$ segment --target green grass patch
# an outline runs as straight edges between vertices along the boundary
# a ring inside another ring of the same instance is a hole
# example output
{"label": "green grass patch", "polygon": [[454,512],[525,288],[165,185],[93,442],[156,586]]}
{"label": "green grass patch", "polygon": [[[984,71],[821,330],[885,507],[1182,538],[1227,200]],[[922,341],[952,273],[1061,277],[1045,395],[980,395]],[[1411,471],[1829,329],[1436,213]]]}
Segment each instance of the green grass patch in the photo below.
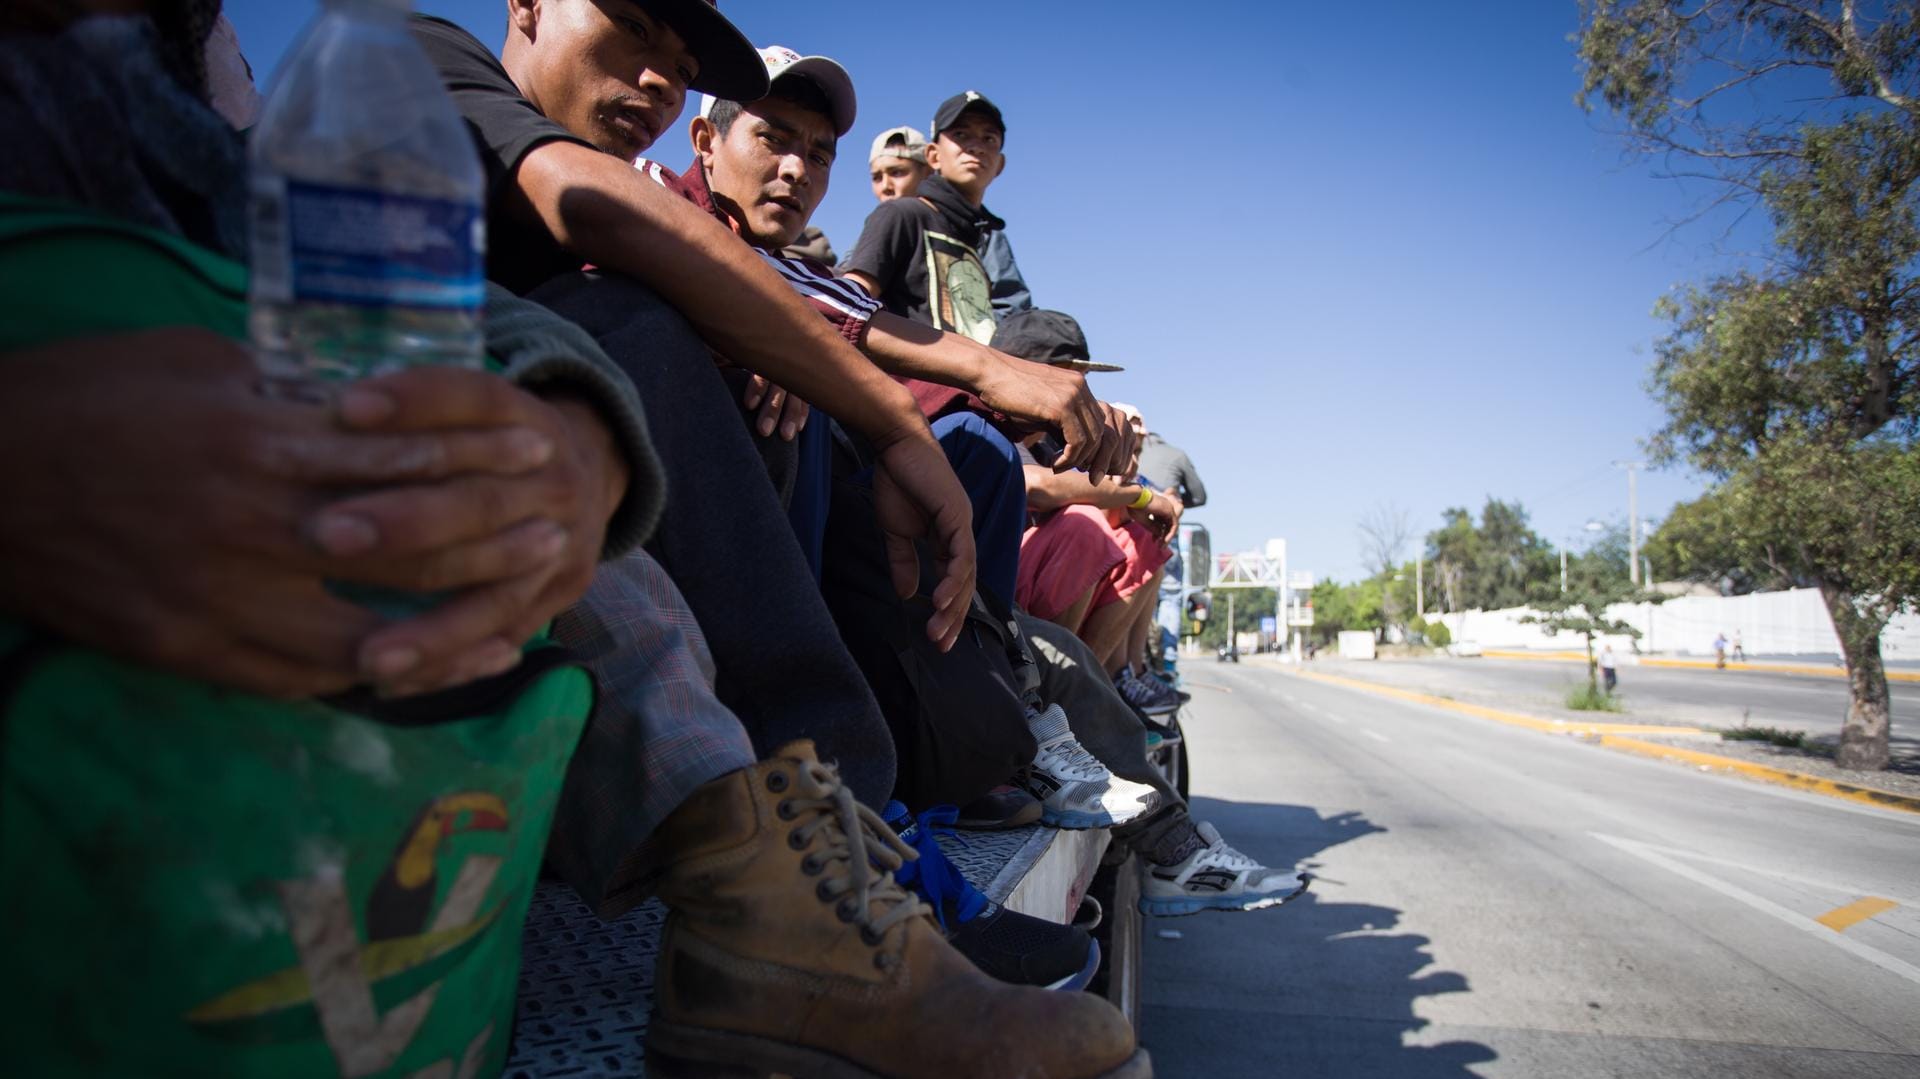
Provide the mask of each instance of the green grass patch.
{"label": "green grass patch", "polygon": [[1620,700],[1601,689],[1585,684],[1579,684],[1569,688],[1565,697],[1566,708],[1577,711],[1597,711],[1615,713],[1623,712],[1624,708]]}
{"label": "green grass patch", "polygon": [[1721,738],[1726,741],[1752,741],[1765,742],[1779,747],[1797,749],[1815,749],[1807,741],[1806,731],[1788,730],[1767,726],[1742,726],[1721,731]]}

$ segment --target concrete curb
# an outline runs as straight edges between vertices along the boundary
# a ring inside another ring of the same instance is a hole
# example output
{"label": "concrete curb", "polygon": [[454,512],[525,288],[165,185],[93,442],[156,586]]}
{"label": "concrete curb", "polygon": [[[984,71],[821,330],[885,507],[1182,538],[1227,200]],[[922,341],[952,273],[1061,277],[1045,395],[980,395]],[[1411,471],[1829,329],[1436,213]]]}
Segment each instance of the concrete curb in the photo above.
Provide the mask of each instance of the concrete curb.
{"label": "concrete curb", "polygon": [[1920,798],[1869,788],[1723,756],[1640,740],[1630,735],[1703,735],[1711,732],[1696,728],[1625,724],[1575,724],[1459,702],[1450,699],[1369,682],[1313,672],[1298,671],[1299,676],[1380,695],[1397,698],[1544,733],[1571,735],[1597,735],[1600,746],[1622,752],[1722,769],[1744,777],[1881,808],[1920,814]]}
{"label": "concrete curb", "polygon": [[[1843,678],[1848,675],[1844,668],[1806,664],[1777,663],[1727,662],[1721,670],[1775,673]],[[1587,662],[1584,653],[1565,651],[1524,651],[1500,649],[1484,649],[1482,655],[1489,658],[1560,662]],[[1716,670],[1715,661],[1656,657],[1641,657],[1636,661],[1639,666],[1684,669]],[[1891,682],[1920,682],[1920,671],[1888,670],[1885,677]]]}
{"label": "concrete curb", "polygon": [[1920,814],[1920,799],[1731,758],[1615,735],[1601,735],[1600,744],[1605,747],[1638,755],[1722,769],[1756,780],[1795,788],[1876,807]]}

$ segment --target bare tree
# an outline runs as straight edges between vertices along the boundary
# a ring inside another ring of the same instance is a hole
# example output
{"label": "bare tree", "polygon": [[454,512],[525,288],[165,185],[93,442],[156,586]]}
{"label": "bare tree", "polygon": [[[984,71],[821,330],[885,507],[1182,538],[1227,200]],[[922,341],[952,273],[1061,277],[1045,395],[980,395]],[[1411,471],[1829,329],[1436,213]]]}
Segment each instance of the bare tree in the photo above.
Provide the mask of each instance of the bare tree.
{"label": "bare tree", "polygon": [[1357,527],[1362,558],[1367,567],[1374,572],[1389,577],[1402,564],[1404,551],[1413,537],[1408,515],[1404,509],[1393,503],[1381,503],[1369,510],[1360,520]]}
{"label": "bare tree", "polygon": [[1381,612],[1383,629],[1399,624],[1400,616],[1393,586],[1393,575],[1402,564],[1404,552],[1413,536],[1407,512],[1395,503],[1379,503],[1363,515],[1357,526],[1362,561],[1381,578]]}

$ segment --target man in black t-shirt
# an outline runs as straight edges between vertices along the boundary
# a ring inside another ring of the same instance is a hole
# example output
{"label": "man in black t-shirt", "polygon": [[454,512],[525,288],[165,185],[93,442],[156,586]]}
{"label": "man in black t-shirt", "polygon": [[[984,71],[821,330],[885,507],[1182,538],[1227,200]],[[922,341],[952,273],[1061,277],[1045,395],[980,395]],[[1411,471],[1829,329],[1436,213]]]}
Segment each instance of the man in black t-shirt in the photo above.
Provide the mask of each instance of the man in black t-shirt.
{"label": "man in black t-shirt", "polygon": [[[943,102],[936,114],[926,159],[935,172],[920,184],[914,197],[885,200],[871,213],[853,250],[840,261],[838,272],[861,284],[892,313],[988,343],[996,329],[995,284],[983,260],[987,240],[1006,228],[1005,222],[984,207],[984,193],[1004,168],[1005,123],[997,106],[976,91],[967,91]],[[1010,248],[1003,259],[1011,267]]]}
{"label": "man in black t-shirt", "polygon": [[[679,116],[689,87],[738,101],[764,95],[767,75],[759,56],[702,0],[510,0],[507,42],[497,62],[473,36],[441,20],[416,19],[417,35],[473,129],[490,176],[491,276],[583,325],[636,381],[667,473],[668,505],[650,549],[680,587],[712,646],[719,698],[740,716],[764,762],[701,785],[647,839],[663,863],[649,878],[673,910],[660,960],[648,1051],[695,1075],[728,1064],[811,1074],[850,1067],[895,1076],[1148,1073],[1125,1020],[1095,997],[1005,986],[985,979],[920,916],[897,905],[885,873],[898,841],[843,792],[877,807],[893,786],[892,742],[871,695],[833,627],[737,406],[711,361],[714,352],[789,389],[869,438],[876,448],[875,499],[896,586],[909,593],[918,581],[913,541],[923,539],[938,565],[928,635],[949,645],[962,629],[975,585],[968,501],[910,396],[800,301],[764,261],[712,218],[634,169],[630,162]],[[813,762],[814,747],[791,739],[811,738],[847,779]]]}

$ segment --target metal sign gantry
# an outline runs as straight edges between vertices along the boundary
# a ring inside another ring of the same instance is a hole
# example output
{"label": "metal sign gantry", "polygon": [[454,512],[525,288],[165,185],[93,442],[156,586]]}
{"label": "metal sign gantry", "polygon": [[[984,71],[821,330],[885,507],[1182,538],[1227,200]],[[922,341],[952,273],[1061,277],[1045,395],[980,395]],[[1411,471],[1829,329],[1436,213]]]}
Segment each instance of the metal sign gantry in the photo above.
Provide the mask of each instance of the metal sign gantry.
{"label": "metal sign gantry", "polygon": [[[1302,612],[1299,594],[1310,594],[1313,582],[1311,574],[1303,573],[1288,574],[1287,545],[1284,539],[1268,540],[1265,550],[1215,556],[1208,588],[1228,591],[1229,626],[1231,631],[1233,615],[1233,590],[1271,588],[1275,591],[1277,624],[1289,628],[1312,624],[1310,603]],[[1300,642],[1298,634],[1288,633],[1294,660],[1299,658]]]}

